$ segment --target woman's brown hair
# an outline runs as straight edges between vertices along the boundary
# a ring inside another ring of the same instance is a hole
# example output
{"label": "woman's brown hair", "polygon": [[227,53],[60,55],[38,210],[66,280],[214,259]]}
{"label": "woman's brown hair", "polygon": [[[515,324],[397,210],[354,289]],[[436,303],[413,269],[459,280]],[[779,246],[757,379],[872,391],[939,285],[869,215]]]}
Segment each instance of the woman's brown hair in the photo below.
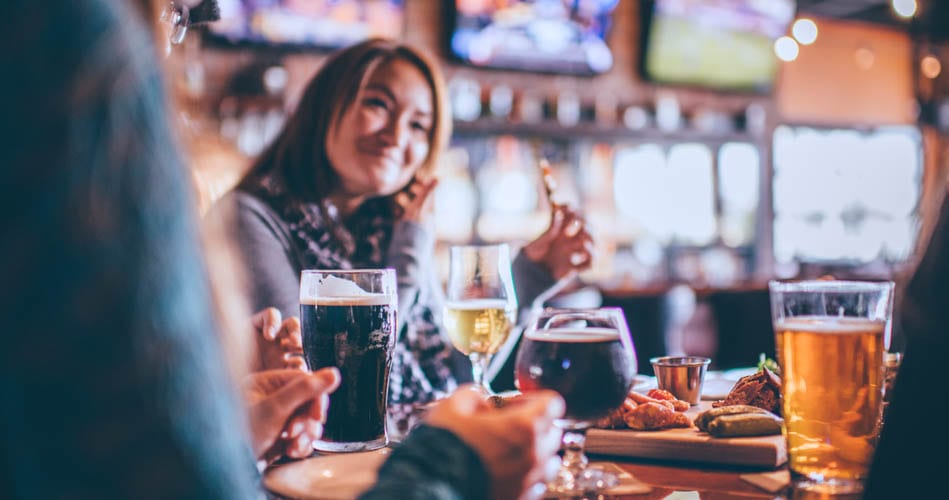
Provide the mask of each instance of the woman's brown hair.
{"label": "woman's brown hair", "polygon": [[434,62],[418,49],[388,39],[370,39],[337,52],[328,59],[308,84],[295,112],[276,139],[258,158],[238,185],[238,189],[252,191],[271,175],[286,191],[295,202],[315,202],[324,199],[338,186],[339,179],[331,166],[325,151],[325,143],[332,127],[337,125],[348,108],[353,105],[376,68],[397,58],[417,66],[428,82],[433,92],[433,124],[430,134],[430,148],[421,170],[428,173],[433,169],[451,133],[444,81],[440,70]]}

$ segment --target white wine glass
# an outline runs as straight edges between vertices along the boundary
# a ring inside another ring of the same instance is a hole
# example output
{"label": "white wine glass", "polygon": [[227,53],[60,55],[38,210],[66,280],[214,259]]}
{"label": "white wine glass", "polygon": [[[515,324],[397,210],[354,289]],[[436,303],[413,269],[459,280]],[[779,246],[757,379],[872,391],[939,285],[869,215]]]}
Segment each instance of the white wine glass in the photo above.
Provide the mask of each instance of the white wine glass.
{"label": "white wine glass", "polygon": [[578,309],[555,309],[549,308],[532,314],[517,354],[515,369],[517,387],[524,393],[544,389],[559,392],[566,404],[565,416],[554,423],[563,429],[563,464],[556,479],[547,484],[548,491],[561,495],[581,496],[601,492],[618,484],[619,480],[616,474],[588,464],[584,449],[586,432],[594,423],[622,405],[633,383],[637,367],[635,351],[623,311],[618,308]]}
{"label": "white wine glass", "polygon": [[506,244],[474,245],[451,246],[450,251],[450,260],[444,316],[444,326],[455,348],[469,357],[472,367],[473,381],[489,393],[493,392],[485,378],[485,372],[492,355],[496,353],[508,338],[516,319],[517,304],[511,270],[510,247]]}

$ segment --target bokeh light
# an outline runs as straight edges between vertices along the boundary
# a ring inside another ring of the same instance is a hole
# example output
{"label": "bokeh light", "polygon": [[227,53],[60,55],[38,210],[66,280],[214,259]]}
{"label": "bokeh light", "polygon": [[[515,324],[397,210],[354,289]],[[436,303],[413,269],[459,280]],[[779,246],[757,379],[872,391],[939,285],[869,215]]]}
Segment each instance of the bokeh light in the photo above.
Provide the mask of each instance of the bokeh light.
{"label": "bokeh light", "polygon": [[793,23],[792,28],[792,33],[795,39],[802,45],[809,45],[815,42],[818,36],[818,29],[816,24],[813,20],[805,18],[800,18]]}
{"label": "bokeh light", "polygon": [[795,60],[799,54],[799,47],[797,42],[793,38],[786,36],[782,36],[775,41],[774,48],[775,53],[779,59],[788,62]]}

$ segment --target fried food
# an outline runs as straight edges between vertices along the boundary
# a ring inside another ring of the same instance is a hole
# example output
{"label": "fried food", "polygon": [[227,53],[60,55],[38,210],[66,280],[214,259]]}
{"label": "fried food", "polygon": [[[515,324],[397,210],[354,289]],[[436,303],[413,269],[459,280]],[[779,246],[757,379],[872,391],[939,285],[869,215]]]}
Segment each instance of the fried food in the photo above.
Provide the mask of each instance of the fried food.
{"label": "fried food", "polygon": [[627,399],[633,401],[638,404],[655,403],[668,408],[671,410],[675,411],[675,405],[670,401],[657,399],[649,396],[631,391],[627,396]]}
{"label": "fried food", "polygon": [[647,392],[647,396],[651,397],[657,400],[664,401],[668,401],[672,403],[675,411],[683,412],[688,410],[691,406],[688,402],[676,398],[671,392],[660,389],[653,389]]}
{"label": "fried food", "polygon": [[637,405],[636,403],[626,398],[623,405],[618,408],[613,410],[605,417],[597,421],[594,425],[594,427],[606,429],[621,429],[626,428],[625,419],[626,413],[635,409]]}
{"label": "fried food", "polygon": [[652,402],[648,402],[637,406],[636,408],[625,415],[625,423],[630,429],[643,431],[648,430],[654,430],[683,427],[691,427],[692,424],[689,418],[683,413],[676,412],[663,405]]}
{"label": "fried food", "polygon": [[737,405],[747,405],[759,407],[777,415],[781,414],[781,378],[767,368],[763,368],[757,373],[740,378],[724,400],[713,403],[714,407]]}
{"label": "fried food", "polygon": [[692,426],[692,422],[685,413],[680,413],[691,407],[688,403],[677,399],[663,390],[664,394],[649,392],[663,398],[671,396],[670,400],[660,399],[634,392],[629,393],[623,405],[595,424],[597,428],[614,429],[628,429],[649,431],[673,428],[686,428]]}

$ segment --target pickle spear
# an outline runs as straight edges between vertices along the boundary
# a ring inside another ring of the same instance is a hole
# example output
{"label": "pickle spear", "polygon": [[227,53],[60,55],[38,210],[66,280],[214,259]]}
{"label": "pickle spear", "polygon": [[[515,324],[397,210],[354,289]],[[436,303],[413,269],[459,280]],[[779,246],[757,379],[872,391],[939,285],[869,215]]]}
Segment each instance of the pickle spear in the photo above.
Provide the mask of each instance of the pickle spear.
{"label": "pickle spear", "polygon": [[699,430],[708,432],[708,424],[717,417],[729,415],[746,414],[763,414],[772,415],[770,412],[758,407],[747,405],[730,405],[708,410],[701,413],[695,418],[694,423]]}
{"label": "pickle spear", "polygon": [[780,434],[784,420],[772,414],[748,413],[718,416],[707,424],[709,434],[715,437],[761,436],[766,435]]}

